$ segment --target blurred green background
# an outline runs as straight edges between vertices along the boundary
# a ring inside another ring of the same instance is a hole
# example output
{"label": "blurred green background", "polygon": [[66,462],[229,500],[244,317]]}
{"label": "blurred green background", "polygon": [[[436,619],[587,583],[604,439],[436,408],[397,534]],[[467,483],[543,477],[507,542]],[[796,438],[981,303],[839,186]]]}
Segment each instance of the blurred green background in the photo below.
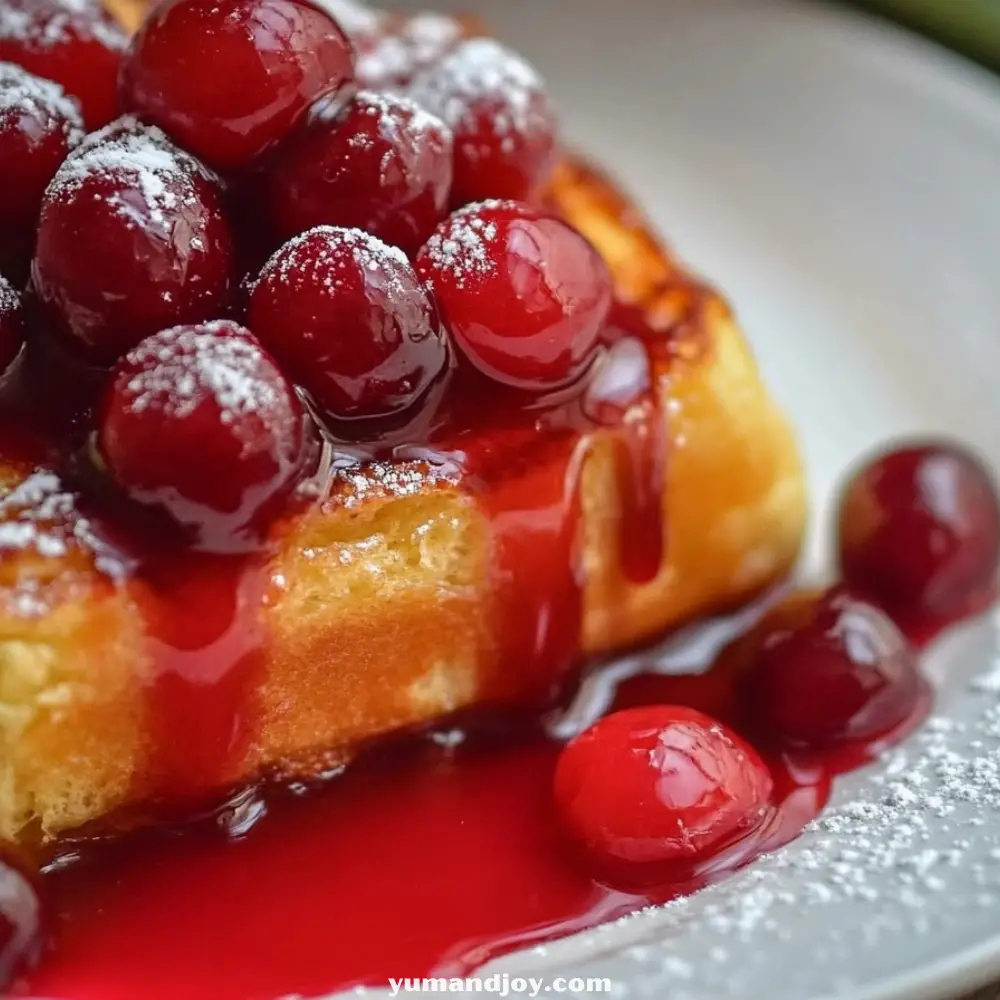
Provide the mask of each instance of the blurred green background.
{"label": "blurred green background", "polygon": [[875,11],[907,24],[1000,71],[1000,0],[853,0],[856,6]]}

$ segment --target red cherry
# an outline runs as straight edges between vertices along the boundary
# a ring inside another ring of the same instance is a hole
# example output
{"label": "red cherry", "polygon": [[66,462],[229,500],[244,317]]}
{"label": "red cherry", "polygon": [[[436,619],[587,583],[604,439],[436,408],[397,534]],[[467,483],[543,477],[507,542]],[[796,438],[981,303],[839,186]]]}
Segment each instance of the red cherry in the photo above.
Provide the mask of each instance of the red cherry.
{"label": "red cherry", "polygon": [[117,78],[121,55],[127,44],[127,35],[98,0],[4,0],[0,5],[0,60],[19,64],[33,74],[57,82],[70,95],[79,100],[87,127],[91,130],[102,127],[117,115]]}
{"label": "red cherry", "polygon": [[33,232],[45,189],[60,165],[83,136],[83,121],[77,102],[67,97],[59,85],[35,76],[12,64],[0,63],[0,226],[7,234]]}
{"label": "red cherry", "polygon": [[458,206],[488,198],[531,199],[545,183],[556,153],[556,119],[541,78],[526,61],[491,39],[475,38],[462,42],[441,61],[417,76],[409,90],[410,97],[451,126],[455,139],[455,161],[452,204]]}
{"label": "red cherry", "polygon": [[269,165],[264,179],[264,198],[274,227],[285,240],[319,224],[360,228],[393,245],[416,251],[446,213],[452,173],[452,139],[450,131],[441,121],[405,99],[363,91],[334,119],[318,118],[283,145]]}
{"label": "red cherry", "polygon": [[28,874],[28,865],[9,853],[0,862],[0,990],[6,991],[20,975],[36,965],[41,956],[46,936],[46,915],[35,877]]}
{"label": "red cherry", "polygon": [[0,374],[5,373],[19,353],[24,340],[24,324],[22,306],[20,297],[14,287],[0,274]]}
{"label": "red cherry", "polygon": [[554,388],[575,378],[590,364],[612,302],[612,278],[605,262],[585,239],[561,220],[516,203],[489,202],[461,209],[441,224],[415,260],[418,272],[438,297],[447,325],[463,352],[476,366],[496,381],[526,388]]}
{"label": "red cherry", "polygon": [[434,309],[404,253],[362,231],[319,226],[286,243],[266,264],[251,295],[249,322],[269,349],[328,415],[342,419],[378,417],[396,413],[414,404],[448,363],[448,348]]}
{"label": "red cherry", "polygon": [[32,274],[39,299],[75,339],[85,345],[95,358],[110,363],[149,334],[173,324],[202,321],[225,313],[233,291],[234,269],[232,240],[217,181],[187,154],[173,146],[160,130],[125,119],[86,139],[56,173],[43,202]]}
{"label": "red cherry", "polygon": [[426,70],[439,64],[466,36],[466,29],[456,18],[434,13],[422,13],[406,17],[399,17],[385,24],[379,32],[373,34],[359,46],[357,65],[358,80],[361,86],[375,91],[399,91],[410,85],[417,76]]}
{"label": "red cherry", "polygon": [[916,709],[921,689],[915,653],[894,623],[878,609],[837,587],[825,593],[798,595],[770,612],[741,642],[749,650],[748,666],[741,683],[742,705],[752,723],[766,736],[785,745],[819,749],[845,743],[860,743],[885,734],[906,720]]}
{"label": "red cherry", "polygon": [[758,825],[765,816],[772,785],[771,776],[756,752],[737,735],[713,719],[687,707],[654,706],[621,711],[608,716],[566,746],[556,768],[554,788],[556,804],[565,826],[597,861],[638,865],[689,862],[707,857],[729,841]]}
{"label": "red cherry", "polygon": [[273,360],[247,330],[228,320],[173,328],[145,339],[117,364],[102,403],[97,441],[98,454],[125,494],[141,505],[164,511],[190,531],[195,547],[216,551],[234,551],[256,544],[295,486],[304,458],[304,418],[295,392]]}
{"label": "red cherry", "polygon": [[132,42],[122,67],[120,92],[123,106],[162,128],[181,145],[219,169],[240,167],[279,141],[304,119],[313,102],[334,97],[354,81],[354,55],[347,36],[328,15],[305,0],[167,0],[156,6]]}
{"label": "red cherry", "polygon": [[895,449],[869,463],[850,480],[843,493],[839,513],[839,551],[845,581],[871,597],[893,615],[947,618],[961,616],[994,585],[1000,558],[1000,507],[993,478],[979,460],[962,448],[946,444],[930,443]]}

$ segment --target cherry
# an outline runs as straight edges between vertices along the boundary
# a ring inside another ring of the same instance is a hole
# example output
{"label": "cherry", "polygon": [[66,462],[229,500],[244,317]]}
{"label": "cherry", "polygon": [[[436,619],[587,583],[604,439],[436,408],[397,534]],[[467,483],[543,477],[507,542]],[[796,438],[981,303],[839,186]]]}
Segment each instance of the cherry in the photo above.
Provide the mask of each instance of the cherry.
{"label": "cherry", "polygon": [[74,339],[86,347],[95,359],[110,363],[148,335],[168,326],[224,316],[234,287],[234,252],[217,181],[187,154],[173,146],[161,131],[126,118],[87,138],[58,171],[43,200],[32,273],[39,300]]}
{"label": "cherry", "polygon": [[265,174],[264,197],[274,229],[286,239],[321,224],[360,228],[395,246],[415,252],[446,213],[452,173],[452,136],[445,124],[406,99],[362,92],[333,120],[321,116],[282,145]]}
{"label": "cherry", "polygon": [[59,85],[35,76],[14,64],[0,63],[0,226],[6,234],[27,234],[34,229],[44,191],[62,162],[83,137],[83,121],[77,102],[67,97]]}
{"label": "cherry", "polygon": [[93,130],[102,127],[117,115],[117,78],[121,55],[127,44],[127,36],[117,22],[104,8],[100,0],[4,0],[0,5],[0,60],[19,64],[33,74],[59,83],[66,92],[79,100],[87,128]]}
{"label": "cherry", "polygon": [[786,746],[820,749],[846,743],[860,743],[885,734],[906,720],[916,709],[921,688],[915,653],[896,625],[883,612],[838,587],[826,592],[799,594],[770,612],[744,639],[738,640],[748,652],[748,665],[741,682],[742,706],[748,718],[767,737]]}
{"label": "cherry", "polygon": [[463,41],[439,62],[415,77],[408,95],[451,127],[455,137],[455,160],[452,205],[457,206],[488,198],[530,199],[537,194],[547,178],[556,152],[556,120],[542,81],[535,70],[519,56],[490,39],[474,38]]}
{"label": "cherry", "polygon": [[437,296],[447,325],[462,350],[475,366],[499,382],[526,388],[553,388],[574,379],[590,364],[612,302],[612,278],[605,262],[585,239],[561,220],[516,203],[489,202],[461,209],[441,224],[416,259],[417,270]]}
{"label": "cherry", "polygon": [[759,824],[765,816],[772,785],[770,774],[755,751],[738,736],[714,720],[690,708],[662,705],[615,712],[569,743],[562,752],[555,772],[554,791],[557,808],[566,827],[596,861],[640,865],[686,862],[703,859],[725,843]]}
{"label": "cherry", "polygon": [[19,353],[24,341],[24,324],[21,300],[16,289],[0,274],[0,374],[6,372]]}
{"label": "cherry", "polygon": [[434,309],[404,253],[361,231],[319,226],[286,243],[265,265],[250,297],[250,325],[296,380],[328,415],[341,419],[380,417],[396,413],[414,404],[448,363],[448,348]]}
{"label": "cherry", "polygon": [[903,447],[876,458],[855,474],[843,491],[839,512],[839,550],[844,579],[895,616],[908,619],[912,616],[951,619],[969,611],[977,600],[984,598],[995,582],[1000,555],[1000,508],[993,479],[980,461],[964,449],[950,444],[926,443]]}
{"label": "cherry", "polygon": [[29,868],[26,862],[15,856],[10,849],[5,849],[4,856],[0,858],[0,990],[7,991],[19,975],[36,965],[41,956],[46,935],[46,914],[34,876],[28,874]]}
{"label": "cherry", "polygon": [[294,390],[276,364],[247,330],[229,320],[164,330],[142,341],[116,365],[101,405],[96,447],[98,456],[125,494],[141,505],[167,512],[176,522],[189,530],[194,547],[214,551],[234,551],[258,544],[270,521],[294,489],[304,458],[304,427],[302,410]]}
{"label": "cherry", "polygon": [[383,12],[355,0],[313,0],[313,4],[328,14],[346,34],[359,51],[376,38],[387,17]]}
{"label": "cherry", "polygon": [[166,0],[155,7],[132,42],[122,66],[120,93],[123,107],[161,127],[184,147],[219,169],[241,167],[288,134],[304,117],[315,100],[331,99],[354,81],[354,56],[348,37],[326,13],[305,0]]}
{"label": "cherry", "polygon": [[434,13],[421,13],[410,16],[398,17],[384,25],[381,31],[372,35],[360,45],[357,63],[358,80],[361,86],[375,91],[401,91],[410,85],[416,76],[441,62],[466,36],[466,29],[457,18]]}

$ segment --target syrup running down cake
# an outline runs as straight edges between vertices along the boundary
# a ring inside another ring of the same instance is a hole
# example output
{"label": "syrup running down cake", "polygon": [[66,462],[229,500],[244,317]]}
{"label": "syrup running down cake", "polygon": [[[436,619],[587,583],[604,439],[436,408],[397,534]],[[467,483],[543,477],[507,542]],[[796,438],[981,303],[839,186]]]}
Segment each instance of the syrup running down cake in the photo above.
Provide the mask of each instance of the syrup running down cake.
{"label": "syrup running down cake", "polygon": [[[175,68],[186,56],[245,77],[221,105],[253,89],[237,40],[210,34],[211,4],[162,4],[134,43],[121,75],[124,117],[79,142],[79,121],[66,114],[64,156],[43,198],[30,288],[16,307],[29,342],[8,381],[2,460],[0,599],[0,835],[28,845],[103,824],[129,825],[263,778],[298,779],[335,770],[367,742],[483,705],[547,705],[586,660],[651,638],[694,617],[736,605],[782,578],[795,560],[804,521],[803,473],[790,428],[768,394],[726,302],[670,256],[606,179],[557,147],[551,107],[532,68],[497,43],[399,21],[381,40],[355,35],[359,58],[326,15],[292,0],[303,34],[319,40],[299,62],[306,85],[261,132],[200,126],[236,112],[200,105]],[[318,98],[346,109],[340,129],[331,130],[329,109],[278,143]],[[353,356],[332,340],[338,335],[369,339]],[[132,27],[139,4],[109,4]],[[382,92],[363,89],[389,70],[396,75]],[[240,466],[234,441],[254,453]],[[263,351],[229,317],[253,329]]]}

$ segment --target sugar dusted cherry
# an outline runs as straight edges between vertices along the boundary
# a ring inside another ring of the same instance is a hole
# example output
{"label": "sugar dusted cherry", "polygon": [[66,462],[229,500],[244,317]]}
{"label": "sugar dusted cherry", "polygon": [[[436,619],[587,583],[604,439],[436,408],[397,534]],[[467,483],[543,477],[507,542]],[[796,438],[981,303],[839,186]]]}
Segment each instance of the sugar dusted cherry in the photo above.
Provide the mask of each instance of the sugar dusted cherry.
{"label": "sugar dusted cherry", "polygon": [[155,7],[132,42],[122,67],[120,92],[123,107],[164,129],[178,143],[219,170],[241,167],[279,141],[304,119],[311,105],[321,99],[332,99],[354,81],[354,54],[348,38],[328,14],[306,0],[166,0]]}
{"label": "sugar dusted cherry", "polygon": [[426,12],[387,19],[381,29],[360,45],[357,63],[358,80],[363,87],[378,91],[401,91],[410,85],[417,76],[440,63],[466,36],[466,29],[458,19],[447,15]]}
{"label": "sugar dusted cherry", "polygon": [[415,252],[446,214],[452,174],[452,139],[450,130],[440,120],[406,99],[363,91],[338,116],[317,118],[285,143],[270,162],[264,179],[264,198],[273,227],[286,240],[312,227],[325,224],[364,229],[389,244]]}
{"label": "sugar dusted cherry", "polygon": [[413,406],[448,363],[448,348],[434,309],[404,253],[359,230],[319,226],[286,243],[265,265],[251,294],[249,322],[261,340],[327,415],[343,420],[387,416]]}
{"label": "sugar dusted cherry", "polygon": [[67,96],[59,85],[35,76],[13,64],[0,62],[0,229],[9,234],[26,234],[34,228],[45,189],[61,164],[83,136],[83,120],[77,102]]}
{"label": "sugar dusted cherry", "polygon": [[195,547],[215,551],[235,551],[257,544],[297,482],[304,456],[304,417],[293,387],[250,332],[229,320],[168,329],[143,340],[115,366],[101,406],[96,446],[98,456],[124,493],[138,504],[165,512],[188,531]]}
{"label": "sugar dusted cherry", "polygon": [[21,297],[10,283],[0,274],[0,375],[6,372],[18,354],[24,341],[24,324]]}
{"label": "sugar dusted cherry", "polygon": [[589,365],[612,303],[612,278],[603,258],[581,235],[559,219],[514,202],[489,202],[460,209],[440,225],[416,258],[417,271],[436,294],[447,325],[461,350],[476,367],[499,382],[529,389],[549,389],[573,380]]}
{"label": "sugar dusted cherry", "polygon": [[388,19],[384,12],[367,4],[353,0],[313,0],[314,5],[326,12],[341,28],[360,52],[377,37],[383,25]]}
{"label": "sugar dusted cherry", "polygon": [[568,744],[559,758],[554,781],[555,803],[565,827],[596,861],[606,864],[646,865],[695,861],[706,857],[725,843],[756,827],[765,815],[772,786],[770,774],[755,751],[727,727],[688,707],[655,706],[624,710],[608,716]]}
{"label": "sugar dusted cherry", "polygon": [[883,735],[905,721],[916,709],[921,689],[915,653],[896,625],[881,611],[838,587],[826,592],[795,595],[773,610],[741,641],[748,650],[747,668],[741,684],[743,710],[765,737],[787,746],[820,749],[846,743],[862,743]]}
{"label": "sugar dusted cherry", "polygon": [[976,457],[957,445],[924,442],[887,452],[858,471],[843,490],[839,513],[839,549],[844,579],[892,613],[908,620],[915,616],[949,619],[966,613],[994,585],[1000,560],[1000,506],[993,477]]}
{"label": "sugar dusted cherry", "polygon": [[40,301],[64,331],[96,359],[110,364],[147,335],[169,326],[224,315],[234,289],[234,268],[232,239],[217,180],[186,153],[175,147],[161,131],[126,118],[91,136],[64,162],[47,190],[41,212],[32,278]]}
{"label": "sugar dusted cherry", "polygon": [[117,78],[121,55],[127,44],[127,35],[99,0],[3,0],[0,4],[0,60],[19,64],[33,74],[60,84],[66,93],[79,100],[88,130],[99,129],[117,115]]}
{"label": "sugar dusted cherry", "polygon": [[416,76],[408,91],[410,97],[451,126],[455,139],[455,163],[452,200],[454,206],[491,198],[529,200],[543,187],[556,153],[556,119],[543,82],[537,72],[519,56],[491,39],[473,38],[462,42],[438,62]]}

